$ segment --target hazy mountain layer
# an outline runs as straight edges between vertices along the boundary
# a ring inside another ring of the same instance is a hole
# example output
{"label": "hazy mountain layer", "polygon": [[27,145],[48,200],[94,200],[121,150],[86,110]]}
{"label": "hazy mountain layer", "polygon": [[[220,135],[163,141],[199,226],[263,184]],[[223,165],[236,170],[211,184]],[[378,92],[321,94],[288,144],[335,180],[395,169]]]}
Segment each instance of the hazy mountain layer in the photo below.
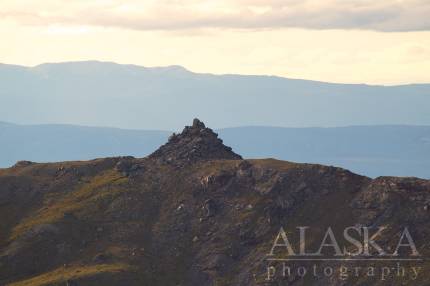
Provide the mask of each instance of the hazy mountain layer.
{"label": "hazy mountain layer", "polygon": [[213,127],[220,128],[233,126],[258,125],[291,127],[393,124],[430,125],[430,84],[385,87],[351,84],[336,84],[268,76],[218,75],[192,73],[181,67],[148,68],[136,66],[93,61],[41,65],[31,68],[7,65],[0,65],[0,120],[19,123],[62,123],[97,126],[112,126],[131,129],[153,129],[176,130],[185,125],[191,116],[200,117]]}
{"label": "hazy mountain layer", "polygon": [[[277,158],[290,161],[319,163],[347,168],[358,173],[374,177],[382,175],[415,176],[430,179],[430,127],[422,126],[358,126],[356,127],[330,128],[285,128],[263,127],[242,127],[217,130],[226,143],[246,158]],[[8,167],[20,160],[27,160],[39,162],[48,162],[74,160],[84,160],[112,156],[128,156],[143,157],[152,152],[168,138],[171,132],[165,131],[126,130],[110,128],[84,127],[65,125],[43,125],[31,126],[0,123],[0,136],[2,147],[0,151],[0,167]]]}

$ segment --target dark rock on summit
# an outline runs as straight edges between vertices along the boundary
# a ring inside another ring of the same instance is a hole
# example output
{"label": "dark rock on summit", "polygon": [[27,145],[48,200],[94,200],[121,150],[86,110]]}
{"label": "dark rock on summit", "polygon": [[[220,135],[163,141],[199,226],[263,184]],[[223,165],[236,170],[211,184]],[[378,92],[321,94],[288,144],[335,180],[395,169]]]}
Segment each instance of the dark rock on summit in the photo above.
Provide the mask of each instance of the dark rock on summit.
{"label": "dark rock on summit", "polygon": [[171,163],[179,165],[186,163],[194,163],[198,161],[209,160],[228,159],[233,160],[242,159],[241,156],[233,152],[231,148],[224,145],[221,139],[218,138],[218,134],[213,131],[212,129],[205,127],[204,123],[197,119],[193,119],[193,126],[186,126],[181,134],[174,134],[170,137],[168,142],[153,153],[149,157],[162,162]]}
{"label": "dark rock on summit", "polygon": [[16,164],[12,167],[22,167],[29,166],[35,164],[34,162],[28,161],[22,160],[24,161],[20,161],[16,162]]}

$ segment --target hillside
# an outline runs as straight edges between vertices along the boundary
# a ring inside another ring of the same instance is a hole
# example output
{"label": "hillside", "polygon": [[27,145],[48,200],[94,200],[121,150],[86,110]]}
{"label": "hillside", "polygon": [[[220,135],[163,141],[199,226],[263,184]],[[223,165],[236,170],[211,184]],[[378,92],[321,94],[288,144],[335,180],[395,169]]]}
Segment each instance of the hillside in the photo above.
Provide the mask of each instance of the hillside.
{"label": "hillside", "polygon": [[[309,162],[342,167],[363,175],[374,177],[385,175],[410,176],[430,178],[430,126],[355,126],[336,128],[295,128],[261,127],[241,127],[216,130],[222,139],[245,158],[273,158],[298,162]],[[21,160],[44,162],[87,160],[97,158],[131,155],[135,157],[145,157],[157,149],[172,133],[167,131],[132,130],[66,125],[21,125],[0,123],[0,137],[2,145],[0,152],[0,167],[9,167]]]}
{"label": "hillside", "polygon": [[[381,177],[374,179],[354,174],[344,169],[319,165],[294,163],[272,159],[244,160],[230,148],[225,146],[215,133],[196,119],[192,126],[186,127],[183,132],[170,137],[167,143],[145,158],[119,157],[80,162],[41,163],[20,162],[11,168],[0,170],[0,285],[20,286],[65,285],[155,285],[371,285],[427,285],[430,281],[427,261],[411,262],[400,262],[408,271],[404,277],[356,276],[352,273],[343,281],[338,275],[300,278],[295,273],[287,279],[278,277],[266,282],[267,267],[275,264],[266,257],[281,227],[285,228],[293,244],[297,247],[297,237],[289,234],[296,232],[296,226],[310,226],[314,231],[310,237],[309,247],[313,248],[329,226],[339,235],[346,226],[387,226],[386,230],[376,241],[386,249],[394,249],[402,230],[407,225],[422,258],[428,257],[430,188],[430,181],[412,178]],[[350,265],[370,264],[383,267],[378,262],[350,261],[342,263]],[[339,266],[340,262],[315,262],[319,266]],[[415,266],[423,267],[415,278],[409,271]],[[395,268],[397,262],[384,262]],[[407,253],[401,252],[398,258],[407,257]]]}
{"label": "hillside", "polygon": [[373,86],[362,84],[339,84],[293,79],[271,76],[219,75],[194,73],[178,66],[151,68],[132,65],[122,65],[106,62],[88,61],[44,64],[33,67],[0,65],[0,120],[10,122],[25,124],[51,124],[62,123],[95,126],[110,126],[131,129],[177,130],[186,124],[191,116],[202,118],[213,127],[220,128],[234,126],[254,125],[294,127],[369,125],[403,124],[412,125],[430,125],[430,84],[416,84],[397,86]]}

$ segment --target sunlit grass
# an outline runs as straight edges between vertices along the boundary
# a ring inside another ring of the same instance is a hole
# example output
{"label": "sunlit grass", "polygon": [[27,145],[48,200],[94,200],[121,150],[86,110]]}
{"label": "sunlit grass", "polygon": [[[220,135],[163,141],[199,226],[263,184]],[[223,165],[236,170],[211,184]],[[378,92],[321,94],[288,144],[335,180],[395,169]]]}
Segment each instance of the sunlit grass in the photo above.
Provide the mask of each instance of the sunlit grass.
{"label": "sunlit grass", "polygon": [[20,235],[29,229],[37,225],[53,223],[63,218],[65,213],[77,211],[86,207],[98,200],[115,194],[123,191],[118,185],[127,181],[127,178],[122,177],[120,174],[114,171],[108,171],[91,179],[90,182],[81,186],[76,190],[71,192],[57,201],[40,209],[35,216],[26,218],[12,230],[11,240],[15,239]]}
{"label": "sunlit grass", "polygon": [[126,271],[133,269],[129,266],[124,264],[102,264],[100,265],[80,266],[62,267],[47,273],[45,273],[35,277],[21,281],[12,283],[6,286],[36,286],[51,285],[49,284],[64,282],[68,280],[75,280],[81,278],[100,274],[105,273],[116,273]]}

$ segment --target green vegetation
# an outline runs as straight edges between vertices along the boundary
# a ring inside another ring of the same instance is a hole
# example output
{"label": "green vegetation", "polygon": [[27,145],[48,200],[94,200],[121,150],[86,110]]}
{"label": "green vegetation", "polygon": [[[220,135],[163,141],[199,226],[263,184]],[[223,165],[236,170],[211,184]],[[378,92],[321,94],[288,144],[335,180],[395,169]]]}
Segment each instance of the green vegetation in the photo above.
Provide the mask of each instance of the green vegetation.
{"label": "green vegetation", "polygon": [[119,187],[122,183],[127,182],[127,179],[116,172],[111,170],[103,173],[94,177],[87,183],[81,186],[75,191],[73,191],[66,195],[56,199],[48,205],[46,205],[35,214],[37,215],[26,218],[19,223],[13,230],[11,238],[13,240],[26,231],[37,225],[53,223],[63,218],[65,213],[75,212],[88,207],[91,209],[91,205],[95,203],[98,200],[108,197],[117,195],[127,190]]}

